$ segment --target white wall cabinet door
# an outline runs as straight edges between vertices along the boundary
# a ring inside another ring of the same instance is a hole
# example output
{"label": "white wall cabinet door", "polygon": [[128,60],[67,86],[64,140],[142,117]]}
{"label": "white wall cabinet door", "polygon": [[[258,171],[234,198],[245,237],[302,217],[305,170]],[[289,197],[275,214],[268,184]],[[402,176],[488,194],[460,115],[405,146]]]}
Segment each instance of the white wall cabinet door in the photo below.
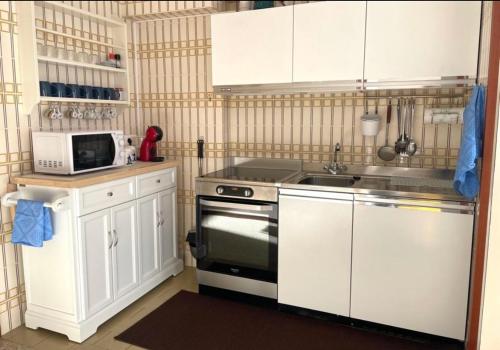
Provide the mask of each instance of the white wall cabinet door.
{"label": "white wall cabinet door", "polygon": [[473,223],[473,214],[442,211],[438,208],[406,204],[361,202],[355,201],[354,212],[352,270],[351,317],[412,330],[463,340],[465,336]]}
{"label": "white wall cabinet door", "polygon": [[176,219],[175,215],[176,211],[176,187],[163,191],[158,194],[160,215],[160,230],[159,234],[160,242],[160,265],[162,270],[168,267],[173,262],[176,257],[176,246],[177,242],[175,233],[177,232],[176,227]]}
{"label": "white wall cabinet door", "polygon": [[365,29],[365,19],[366,3],[353,1],[326,1],[307,4],[294,5],[294,31],[293,54],[293,82],[342,81],[363,80],[363,69]]}
{"label": "white wall cabinet door", "polygon": [[302,197],[285,195],[280,195],[279,204],[278,285],[278,302],[286,304],[345,316],[349,316],[352,225],[352,194],[350,200],[344,200]]}
{"label": "white wall cabinet door", "polygon": [[114,241],[113,259],[114,293],[116,300],[138,286],[139,281],[138,268],[138,240],[136,218],[136,202],[133,201],[111,208],[111,222]]}
{"label": "white wall cabinet door", "polygon": [[158,273],[160,268],[159,261],[159,214],[158,195],[155,194],[138,199],[138,218],[139,238],[140,260],[140,269],[141,281],[146,281]]}
{"label": "white wall cabinet door", "polygon": [[82,262],[84,293],[84,311],[87,318],[102,309],[113,301],[112,256],[112,244],[113,242],[111,229],[110,210],[103,210],[79,218],[79,241],[81,245],[82,253]]}
{"label": "white wall cabinet door", "polygon": [[365,77],[368,81],[385,80],[401,81],[422,80],[443,77],[469,76],[475,78],[477,69],[480,23],[481,1],[374,1],[367,3],[366,53],[365,60]]}
{"label": "white wall cabinet door", "polygon": [[218,14],[211,16],[212,64],[212,75],[213,85],[237,85],[283,83],[292,83],[292,51],[293,29],[293,6],[252,11],[245,11],[236,13]]}

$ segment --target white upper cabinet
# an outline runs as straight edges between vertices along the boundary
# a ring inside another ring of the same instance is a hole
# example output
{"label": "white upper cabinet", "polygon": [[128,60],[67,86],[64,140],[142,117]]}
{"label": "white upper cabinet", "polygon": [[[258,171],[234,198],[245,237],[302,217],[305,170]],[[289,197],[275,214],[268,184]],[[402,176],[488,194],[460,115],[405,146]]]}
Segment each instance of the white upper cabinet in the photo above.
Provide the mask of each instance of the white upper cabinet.
{"label": "white upper cabinet", "polygon": [[336,2],[325,1],[308,4],[295,5],[294,10],[293,74],[293,82],[348,81],[363,80],[363,72],[366,2],[342,1]]}
{"label": "white upper cabinet", "polygon": [[477,68],[480,25],[481,1],[388,1],[376,2],[368,2],[367,7],[366,49],[365,56],[365,78],[368,82],[373,81],[398,81],[403,82],[423,80],[434,80],[443,77],[470,76],[475,78]]}
{"label": "white upper cabinet", "polygon": [[211,15],[212,63],[212,78],[214,86],[285,83],[291,83],[292,75],[293,6],[282,7],[234,13]]}

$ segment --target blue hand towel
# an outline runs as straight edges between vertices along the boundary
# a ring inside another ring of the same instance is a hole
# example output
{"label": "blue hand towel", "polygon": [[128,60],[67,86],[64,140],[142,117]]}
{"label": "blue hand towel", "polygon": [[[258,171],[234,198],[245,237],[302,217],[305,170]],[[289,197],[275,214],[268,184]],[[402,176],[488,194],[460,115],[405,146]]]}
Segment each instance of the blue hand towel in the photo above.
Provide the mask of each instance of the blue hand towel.
{"label": "blue hand towel", "polygon": [[477,166],[478,159],[482,154],[482,144],[484,129],[484,114],[485,92],[484,86],[474,86],[471,98],[465,109],[463,117],[464,121],[464,126],[459,155],[454,178],[454,187],[457,192],[469,199],[473,199],[477,194],[479,190],[479,178]]}
{"label": "blue hand towel", "polygon": [[12,243],[18,244],[22,244],[35,247],[42,247],[44,241],[50,240],[52,238],[53,232],[50,209],[43,206],[43,202],[37,201],[24,200],[20,199],[17,203],[16,213],[14,223],[14,228],[12,236]]}

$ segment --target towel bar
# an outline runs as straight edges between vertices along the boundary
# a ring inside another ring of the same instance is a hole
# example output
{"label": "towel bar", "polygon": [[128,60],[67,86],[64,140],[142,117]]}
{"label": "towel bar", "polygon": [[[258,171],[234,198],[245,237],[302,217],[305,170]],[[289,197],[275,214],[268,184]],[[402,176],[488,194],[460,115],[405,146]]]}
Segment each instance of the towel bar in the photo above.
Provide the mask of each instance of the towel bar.
{"label": "towel bar", "polygon": [[[43,205],[45,207],[50,208],[55,212],[56,212],[67,209],[66,202],[66,201],[69,197],[70,196],[65,196],[55,200],[52,202],[44,202]],[[18,199],[23,199],[21,198],[15,198],[15,195],[19,192],[11,192],[6,194],[1,198],[1,202],[2,206],[9,207],[15,206],[17,203]]]}

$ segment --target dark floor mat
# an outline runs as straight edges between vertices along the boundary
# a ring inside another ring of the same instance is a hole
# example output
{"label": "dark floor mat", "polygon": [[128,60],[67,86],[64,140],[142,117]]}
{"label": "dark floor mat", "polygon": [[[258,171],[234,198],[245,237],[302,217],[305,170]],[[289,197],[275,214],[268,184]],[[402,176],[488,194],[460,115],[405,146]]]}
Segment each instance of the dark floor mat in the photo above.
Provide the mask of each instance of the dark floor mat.
{"label": "dark floor mat", "polygon": [[115,338],[118,340],[153,350],[201,349],[206,350],[240,350],[261,349],[292,350],[296,349],[307,350],[319,349],[338,350],[454,350],[463,348],[458,344],[452,344],[428,342],[418,342],[381,333],[371,332],[343,325],[223,299],[182,291]]}

